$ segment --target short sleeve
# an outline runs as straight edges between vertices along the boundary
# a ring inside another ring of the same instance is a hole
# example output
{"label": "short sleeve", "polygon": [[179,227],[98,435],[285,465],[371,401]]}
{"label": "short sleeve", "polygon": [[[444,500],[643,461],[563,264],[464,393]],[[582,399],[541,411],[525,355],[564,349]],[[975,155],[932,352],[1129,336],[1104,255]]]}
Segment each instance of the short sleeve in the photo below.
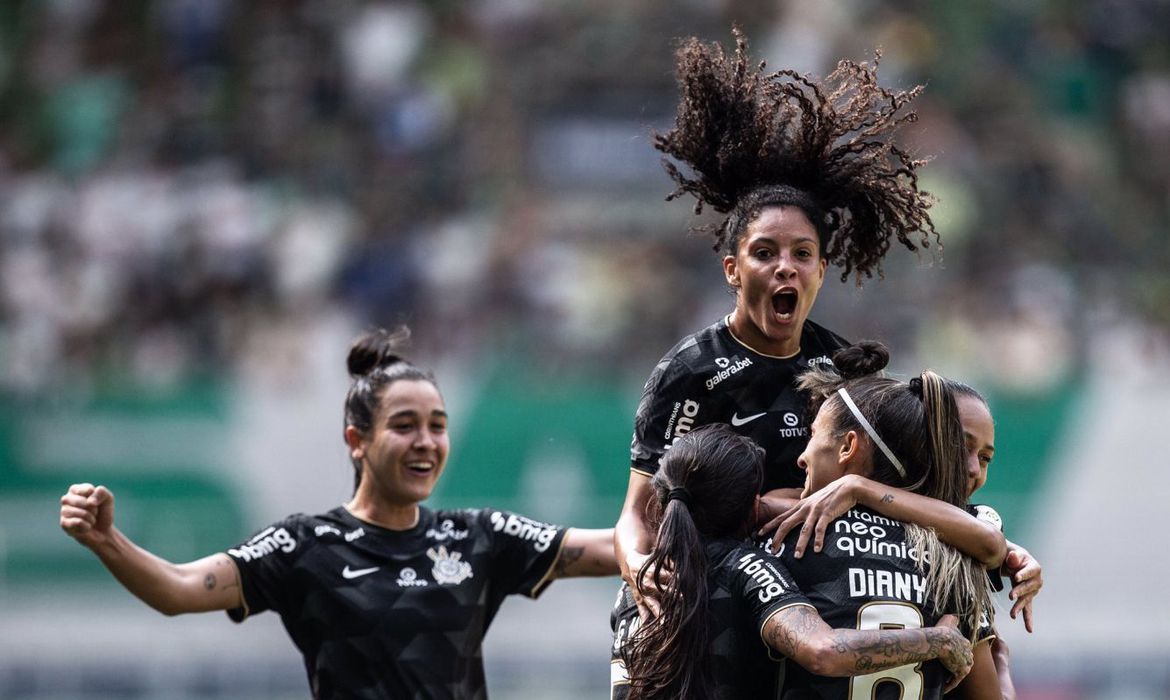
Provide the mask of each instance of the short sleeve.
{"label": "short sleeve", "polygon": [[631,469],[647,475],[654,475],[659,467],[659,463],[672,439],[707,421],[699,416],[700,404],[689,391],[693,377],[689,368],[672,354],[662,360],[651,374],[645,385],[635,416],[634,432],[631,443]]}
{"label": "short sleeve", "polygon": [[[1001,517],[993,507],[985,504],[972,504],[967,506],[967,511],[978,520],[990,524],[1003,533],[1003,522]],[[987,573],[990,587],[996,592],[1000,592],[1004,590],[1005,586],[1003,578],[998,569],[989,569]]]}
{"label": "short sleeve", "polygon": [[993,507],[983,504],[970,505],[969,510],[973,516],[982,521],[992,525],[1001,532],[1003,531],[1003,522],[1001,517]]}
{"label": "short sleeve", "polygon": [[762,550],[740,550],[733,561],[728,563],[736,569],[732,579],[734,586],[733,591],[746,605],[758,631],[762,634],[764,625],[779,610],[797,604],[811,605],[809,599],[804,596],[780,559]]}
{"label": "short sleeve", "polygon": [[303,516],[295,515],[261,530],[236,547],[228,549],[226,553],[236,565],[240,576],[244,603],[243,607],[226,611],[232,620],[239,622],[252,615],[268,610],[280,612],[286,607],[287,575],[295,559],[299,556],[302,543],[297,540],[298,525]]}
{"label": "short sleeve", "polygon": [[538,521],[507,511],[483,510],[480,515],[483,524],[491,539],[491,551],[494,588],[504,595],[518,593],[535,598],[551,583],[553,566],[559,555],[567,529],[559,526]]}

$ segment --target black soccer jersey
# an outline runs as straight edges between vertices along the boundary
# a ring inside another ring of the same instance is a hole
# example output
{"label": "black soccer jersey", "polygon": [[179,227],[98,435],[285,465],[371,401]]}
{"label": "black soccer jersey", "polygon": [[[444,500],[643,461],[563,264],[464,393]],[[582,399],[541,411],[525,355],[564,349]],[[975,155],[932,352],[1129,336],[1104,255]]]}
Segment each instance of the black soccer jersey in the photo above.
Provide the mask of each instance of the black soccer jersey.
{"label": "black soccer jersey", "polygon": [[659,461],[676,438],[701,425],[725,422],[742,434],[752,438],[766,450],[767,457],[763,490],[804,485],[804,474],[795,464],[808,439],[807,396],[794,387],[794,377],[816,364],[831,364],[831,355],[849,342],[809,320],[804,323],[799,354],[785,359],[758,354],[734,338],[724,319],[682,340],[663,357],[646,382],[636,416],[631,451],[632,469],[650,475],[657,472]]}
{"label": "black soccer jersey", "polygon": [[486,691],[481,652],[482,638],[505,596],[517,592],[536,598],[547,585],[566,530],[504,511],[482,510],[421,511],[418,525],[407,531],[392,531],[357,519],[341,506],[320,516],[294,515],[265,529],[228,553],[240,569],[245,607],[228,612],[235,621],[268,609],[276,611],[304,659],[314,698],[485,698]]}
{"label": "black soccer jersey", "polygon": [[[920,554],[908,544],[904,524],[858,506],[831,523],[826,533],[822,553],[807,551],[801,560],[791,555],[800,530],[795,530],[786,538],[780,557],[802,592],[811,600],[829,627],[858,629],[911,628],[934,626],[941,615],[927,597],[926,576],[916,565]],[[852,678],[830,678],[813,675],[795,663],[787,663],[782,697],[786,700],[861,698],[876,700],[896,700],[900,698],[939,698],[949,675],[938,661],[931,661]]]}
{"label": "black soccer jersey", "polygon": [[[811,604],[796,587],[779,559],[749,544],[730,539],[720,539],[707,542],[709,598],[710,656],[696,662],[708,664],[711,671],[715,698],[726,699],[774,697],[780,667],[770,659],[761,634],[766,621],[778,611],[792,605]],[[627,585],[623,586],[611,616],[614,641],[611,664],[611,699],[625,699],[629,686],[620,649],[639,628],[638,610]]]}

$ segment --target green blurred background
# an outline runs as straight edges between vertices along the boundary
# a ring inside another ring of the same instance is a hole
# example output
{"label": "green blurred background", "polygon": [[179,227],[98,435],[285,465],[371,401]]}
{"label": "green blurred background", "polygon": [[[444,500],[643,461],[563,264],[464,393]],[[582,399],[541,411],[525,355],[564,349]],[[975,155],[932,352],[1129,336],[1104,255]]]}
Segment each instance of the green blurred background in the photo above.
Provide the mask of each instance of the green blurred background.
{"label": "green blurred background", "polygon": [[[58,496],[74,481],[102,482],[116,491],[119,526],[141,544],[175,561],[220,551],[289,511],[323,511],[348,498],[351,478],[340,435],[345,349],[362,327],[408,323],[415,333],[415,358],[435,368],[452,416],[453,458],[433,503],[501,507],[572,525],[607,526],[617,517],[626,484],[632,414],[645,377],[673,342],[731,309],[715,254],[687,228],[708,221],[663,198],[672,188],[648,139],[674,117],[673,46],[687,35],[728,42],[736,21],[768,64],[824,76],[839,57],[865,61],[882,48],[881,82],[895,88],[927,85],[904,139],[923,157],[944,251],[890,252],[883,279],[841,282],[830,272],[812,318],[850,338],[878,337],[892,347],[898,374],[933,367],[987,391],[997,422],[997,455],[981,497],[1003,514],[1009,536],[1030,548],[1046,566],[1035,635],[1003,617],[1021,699],[1170,698],[1170,562],[1159,536],[1170,463],[1157,441],[1170,410],[1170,48],[1170,2],[1145,0],[956,3],[864,0],[831,3],[481,0],[421,2],[162,0],[32,0],[0,4],[0,698],[273,698],[306,696],[300,661],[272,615],[236,627],[216,614],[168,621],[132,599],[56,525]],[[488,638],[489,685],[494,697],[596,697],[607,692],[608,611],[617,581],[558,583],[540,602],[508,602]]]}

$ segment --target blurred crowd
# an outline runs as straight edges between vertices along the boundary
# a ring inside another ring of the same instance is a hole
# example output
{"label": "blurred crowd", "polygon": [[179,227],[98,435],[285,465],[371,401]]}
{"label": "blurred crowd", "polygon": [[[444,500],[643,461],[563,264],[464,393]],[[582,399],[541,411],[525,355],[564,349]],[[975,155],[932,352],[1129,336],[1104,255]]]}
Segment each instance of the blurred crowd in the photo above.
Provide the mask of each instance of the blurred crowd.
{"label": "blurred crowd", "polygon": [[[851,337],[881,333],[896,347],[956,356],[973,374],[1024,387],[1057,381],[1084,360],[1085,338],[1133,315],[1154,338],[1170,329],[1170,44],[1170,4],[1160,0],[1109,0],[967,3],[860,0],[839,3],[502,0],[359,2],[352,0],[143,0],[5,2],[0,18],[0,390],[35,391],[65,382],[162,385],[232,372],[295,341],[315,319],[345,316],[358,326],[409,322],[423,351],[472,360],[502,354],[544,368],[581,367],[641,377],[676,338],[708,323],[731,306],[708,242],[685,234],[697,222],[687,203],[662,201],[671,188],[648,137],[671,123],[675,98],[672,46],[683,35],[728,41],[735,20],[769,64],[824,76],[841,57],[865,60],[882,46],[882,81],[898,88],[925,82],[919,121],[905,132],[917,151],[933,156],[925,185],[940,198],[935,217],[945,248],[941,264],[924,273],[910,255],[895,250],[883,280],[824,292],[813,317]],[[875,327],[875,304],[887,311]]]}

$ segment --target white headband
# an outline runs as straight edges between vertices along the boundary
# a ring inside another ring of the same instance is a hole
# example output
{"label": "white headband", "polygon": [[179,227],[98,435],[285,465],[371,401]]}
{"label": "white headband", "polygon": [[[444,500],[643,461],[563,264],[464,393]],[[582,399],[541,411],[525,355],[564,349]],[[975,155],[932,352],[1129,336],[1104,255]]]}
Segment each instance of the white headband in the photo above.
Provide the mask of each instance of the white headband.
{"label": "white headband", "polygon": [[878,435],[876,431],[866,418],[862,414],[844,387],[838,388],[838,393],[857,420],[877,446],[889,460],[902,478],[907,478],[907,474],[903,466],[893,453]]}

